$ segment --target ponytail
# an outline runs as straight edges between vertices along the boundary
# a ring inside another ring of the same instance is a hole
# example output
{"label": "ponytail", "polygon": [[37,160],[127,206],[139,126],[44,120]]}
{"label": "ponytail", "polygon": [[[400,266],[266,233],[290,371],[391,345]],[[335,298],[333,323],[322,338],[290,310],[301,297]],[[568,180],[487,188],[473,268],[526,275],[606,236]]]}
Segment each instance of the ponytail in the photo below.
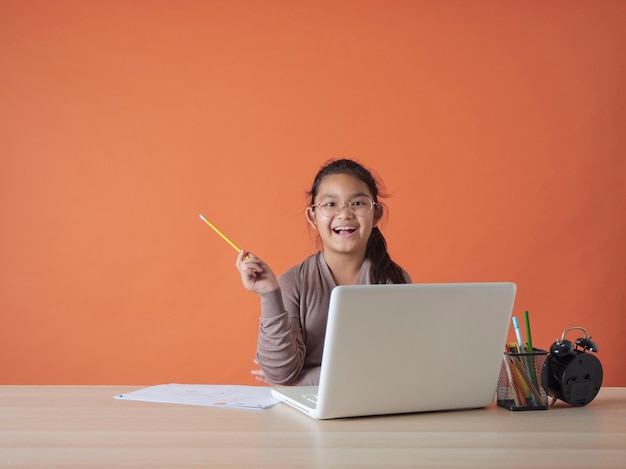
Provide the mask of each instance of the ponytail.
{"label": "ponytail", "polygon": [[370,235],[367,246],[365,257],[372,262],[372,269],[370,275],[370,282],[373,284],[383,284],[387,283],[398,284],[403,284],[407,283],[403,271],[399,265],[394,262],[388,254],[386,241],[382,233],[378,227],[374,227]]}

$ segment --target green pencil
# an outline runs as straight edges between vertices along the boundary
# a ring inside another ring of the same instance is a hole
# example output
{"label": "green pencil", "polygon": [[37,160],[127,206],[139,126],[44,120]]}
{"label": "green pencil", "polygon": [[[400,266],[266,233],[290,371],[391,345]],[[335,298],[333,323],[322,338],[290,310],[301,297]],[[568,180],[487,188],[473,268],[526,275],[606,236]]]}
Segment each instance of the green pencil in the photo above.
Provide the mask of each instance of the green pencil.
{"label": "green pencil", "polygon": [[531,355],[534,351],[532,342],[532,338],[528,311],[525,311],[524,314],[525,323],[527,340],[527,352],[531,353],[530,357],[531,369],[531,376],[534,384],[538,387],[537,376],[536,377],[534,355]]}

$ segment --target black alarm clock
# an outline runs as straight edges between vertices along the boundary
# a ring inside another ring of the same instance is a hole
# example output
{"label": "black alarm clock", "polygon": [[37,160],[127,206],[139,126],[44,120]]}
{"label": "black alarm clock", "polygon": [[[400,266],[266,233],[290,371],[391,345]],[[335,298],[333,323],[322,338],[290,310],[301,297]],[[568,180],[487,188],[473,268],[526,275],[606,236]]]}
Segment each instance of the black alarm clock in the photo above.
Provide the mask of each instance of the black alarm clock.
{"label": "black alarm clock", "polygon": [[[550,351],[542,370],[542,379],[544,388],[548,394],[553,397],[551,406],[559,399],[575,407],[584,406],[593,400],[600,390],[603,377],[603,370],[600,362],[597,357],[586,351],[598,352],[598,347],[591,339],[584,327],[572,327],[565,330],[560,338],[550,347]],[[584,337],[576,339],[575,343],[565,339],[566,332],[577,329],[583,331]]]}

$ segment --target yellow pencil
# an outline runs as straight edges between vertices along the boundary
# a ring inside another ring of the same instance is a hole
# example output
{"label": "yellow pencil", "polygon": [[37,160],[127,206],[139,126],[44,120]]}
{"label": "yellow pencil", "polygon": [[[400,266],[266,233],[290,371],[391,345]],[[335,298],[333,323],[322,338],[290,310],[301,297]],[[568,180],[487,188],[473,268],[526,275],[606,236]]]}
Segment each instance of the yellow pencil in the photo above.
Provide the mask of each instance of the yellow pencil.
{"label": "yellow pencil", "polygon": [[219,235],[238,252],[242,251],[241,250],[238,246],[223,233],[214,225],[207,219],[201,214],[200,213],[200,218],[205,222]]}

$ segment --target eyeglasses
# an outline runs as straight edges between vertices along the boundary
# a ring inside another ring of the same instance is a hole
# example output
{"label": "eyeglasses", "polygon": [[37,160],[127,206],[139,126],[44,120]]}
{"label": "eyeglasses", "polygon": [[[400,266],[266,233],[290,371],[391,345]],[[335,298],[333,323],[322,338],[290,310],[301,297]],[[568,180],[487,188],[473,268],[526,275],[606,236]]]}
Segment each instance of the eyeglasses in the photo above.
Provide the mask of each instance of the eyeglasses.
{"label": "eyeglasses", "polygon": [[377,204],[365,196],[358,197],[351,201],[345,202],[340,202],[331,198],[326,198],[319,202],[311,205],[311,209],[319,208],[320,213],[325,216],[330,218],[340,214],[345,207],[349,208],[355,216],[364,217],[368,215]]}

